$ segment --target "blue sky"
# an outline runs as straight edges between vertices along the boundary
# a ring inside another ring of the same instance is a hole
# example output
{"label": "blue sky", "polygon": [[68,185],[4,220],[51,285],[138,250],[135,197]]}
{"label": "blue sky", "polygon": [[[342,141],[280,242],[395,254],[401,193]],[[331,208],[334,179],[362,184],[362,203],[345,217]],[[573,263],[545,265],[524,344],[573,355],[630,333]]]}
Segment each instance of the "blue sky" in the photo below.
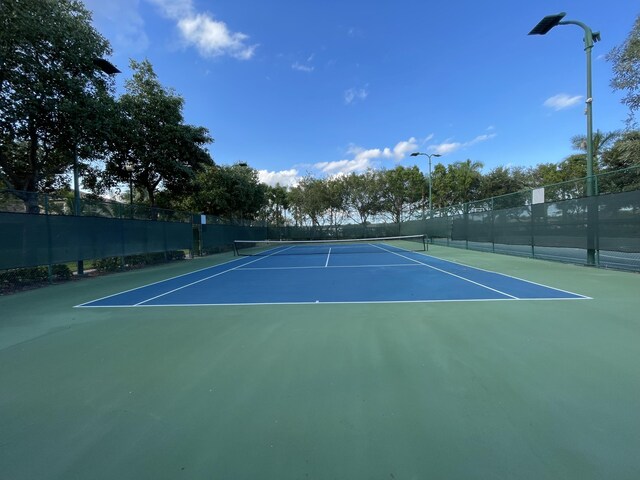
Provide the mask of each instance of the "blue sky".
{"label": "blue sky", "polygon": [[415,164],[427,172],[426,157],[409,157],[413,150],[444,155],[437,160],[445,164],[469,159],[484,163],[484,173],[497,166],[526,166],[559,161],[572,153],[570,137],[585,133],[586,60],[582,29],[574,25],[558,26],[544,36],[526,35],[543,16],[566,11],[565,20],[580,20],[601,33],[602,40],[593,47],[593,97],[594,129],[609,131],[623,128],[628,109],[620,103],[621,93],[610,90],[611,65],[603,56],[626,39],[640,8],[631,0],[569,0],[565,1],[453,0],[436,2],[423,0],[109,0],[85,0],[86,7],[93,12],[95,27],[110,41],[115,52],[111,60],[124,72],[116,78],[119,92],[130,75],[129,58],[150,60],[162,84],[185,98],[185,122],[207,127],[216,141],[209,147],[216,164],[244,162],[257,169],[263,182],[289,185],[305,174],[320,176]]}

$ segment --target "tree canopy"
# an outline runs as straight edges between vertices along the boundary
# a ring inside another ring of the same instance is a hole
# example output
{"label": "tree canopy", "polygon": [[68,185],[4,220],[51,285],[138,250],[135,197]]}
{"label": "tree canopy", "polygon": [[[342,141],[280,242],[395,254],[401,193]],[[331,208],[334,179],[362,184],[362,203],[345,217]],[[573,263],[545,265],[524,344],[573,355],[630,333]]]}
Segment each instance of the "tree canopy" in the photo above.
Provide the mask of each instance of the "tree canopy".
{"label": "tree canopy", "polygon": [[109,43],[92,27],[90,14],[78,0],[2,0],[0,32],[0,149],[0,178],[6,187],[27,191],[49,190],[60,185],[62,175],[73,166],[74,151],[82,157],[88,157],[100,142],[105,101],[113,88],[108,77],[95,66],[94,59],[111,54]]}
{"label": "tree canopy", "polygon": [[125,82],[126,93],[121,96],[118,102],[118,116],[114,118],[110,154],[107,160],[103,180],[108,187],[132,177],[135,184],[146,191],[151,205],[155,205],[155,194],[159,187],[176,194],[185,193],[184,188],[194,177],[195,172],[213,163],[204,146],[212,141],[207,128],[185,125],[182,113],[184,102],[183,98],[161,85],[150,62],[146,60],[139,62],[131,59],[131,67],[134,72],[133,77]]}
{"label": "tree canopy", "polygon": [[629,107],[628,126],[631,128],[636,126],[635,114],[640,108],[640,15],[638,15],[626,40],[623,44],[615,47],[608,53],[607,58],[613,65],[613,77],[611,81],[611,87],[615,90],[620,90],[626,92],[626,94],[621,101]]}

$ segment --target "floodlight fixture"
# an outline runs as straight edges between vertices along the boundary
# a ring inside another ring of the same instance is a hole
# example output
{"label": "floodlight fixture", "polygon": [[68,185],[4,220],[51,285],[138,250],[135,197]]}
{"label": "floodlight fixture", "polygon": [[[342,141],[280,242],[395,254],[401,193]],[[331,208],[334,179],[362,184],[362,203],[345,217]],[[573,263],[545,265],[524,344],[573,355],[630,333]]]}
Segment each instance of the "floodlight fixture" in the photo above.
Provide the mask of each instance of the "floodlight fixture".
{"label": "floodlight fixture", "polygon": [[108,60],[101,58],[94,58],[93,61],[94,65],[107,74],[112,75],[117,74],[122,72],[110,62]]}
{"label": "floodlight fixture", "polygon": [[558,14],[545,16],[529,33],[528,35],[544,35],[560,23],[562,19],[566,16],[566,12],[562,12]]}

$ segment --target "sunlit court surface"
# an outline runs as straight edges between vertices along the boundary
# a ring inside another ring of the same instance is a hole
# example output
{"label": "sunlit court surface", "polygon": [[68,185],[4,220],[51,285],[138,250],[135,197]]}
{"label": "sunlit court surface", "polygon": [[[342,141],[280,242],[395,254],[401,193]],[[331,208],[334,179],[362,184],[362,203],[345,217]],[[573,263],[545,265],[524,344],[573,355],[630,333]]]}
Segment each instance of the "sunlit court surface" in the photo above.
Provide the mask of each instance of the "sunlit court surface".
{"label": "sunlit court surface", "polygon": [[640,277],[636,274],[449,248],[392,241],[360,245],[318,245],[258,244],[230,252],[0,297],[0,366],[1,478],[20,479],[319,478],[405,478],[634,479],[638,472],[640,383],[637,373],[640,357],[637,315]]}

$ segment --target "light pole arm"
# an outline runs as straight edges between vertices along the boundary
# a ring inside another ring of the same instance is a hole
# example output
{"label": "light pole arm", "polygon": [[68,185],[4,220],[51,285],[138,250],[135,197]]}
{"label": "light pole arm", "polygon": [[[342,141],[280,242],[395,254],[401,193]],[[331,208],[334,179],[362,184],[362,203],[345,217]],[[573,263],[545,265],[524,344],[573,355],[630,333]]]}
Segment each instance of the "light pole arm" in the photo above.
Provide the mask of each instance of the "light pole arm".
{"label": "light pole arm", "polygon": [[594,44],[594,35],[596,38],[596,42],[599,37],[599,33],[593,33],[590,27],[583,23],[583,22],[571,20],[562,21],[557,24],[562,25],[576,25],[580,27],[584,30],[585,34],[584,42],[585,46],[585,50],[592,48]]}

